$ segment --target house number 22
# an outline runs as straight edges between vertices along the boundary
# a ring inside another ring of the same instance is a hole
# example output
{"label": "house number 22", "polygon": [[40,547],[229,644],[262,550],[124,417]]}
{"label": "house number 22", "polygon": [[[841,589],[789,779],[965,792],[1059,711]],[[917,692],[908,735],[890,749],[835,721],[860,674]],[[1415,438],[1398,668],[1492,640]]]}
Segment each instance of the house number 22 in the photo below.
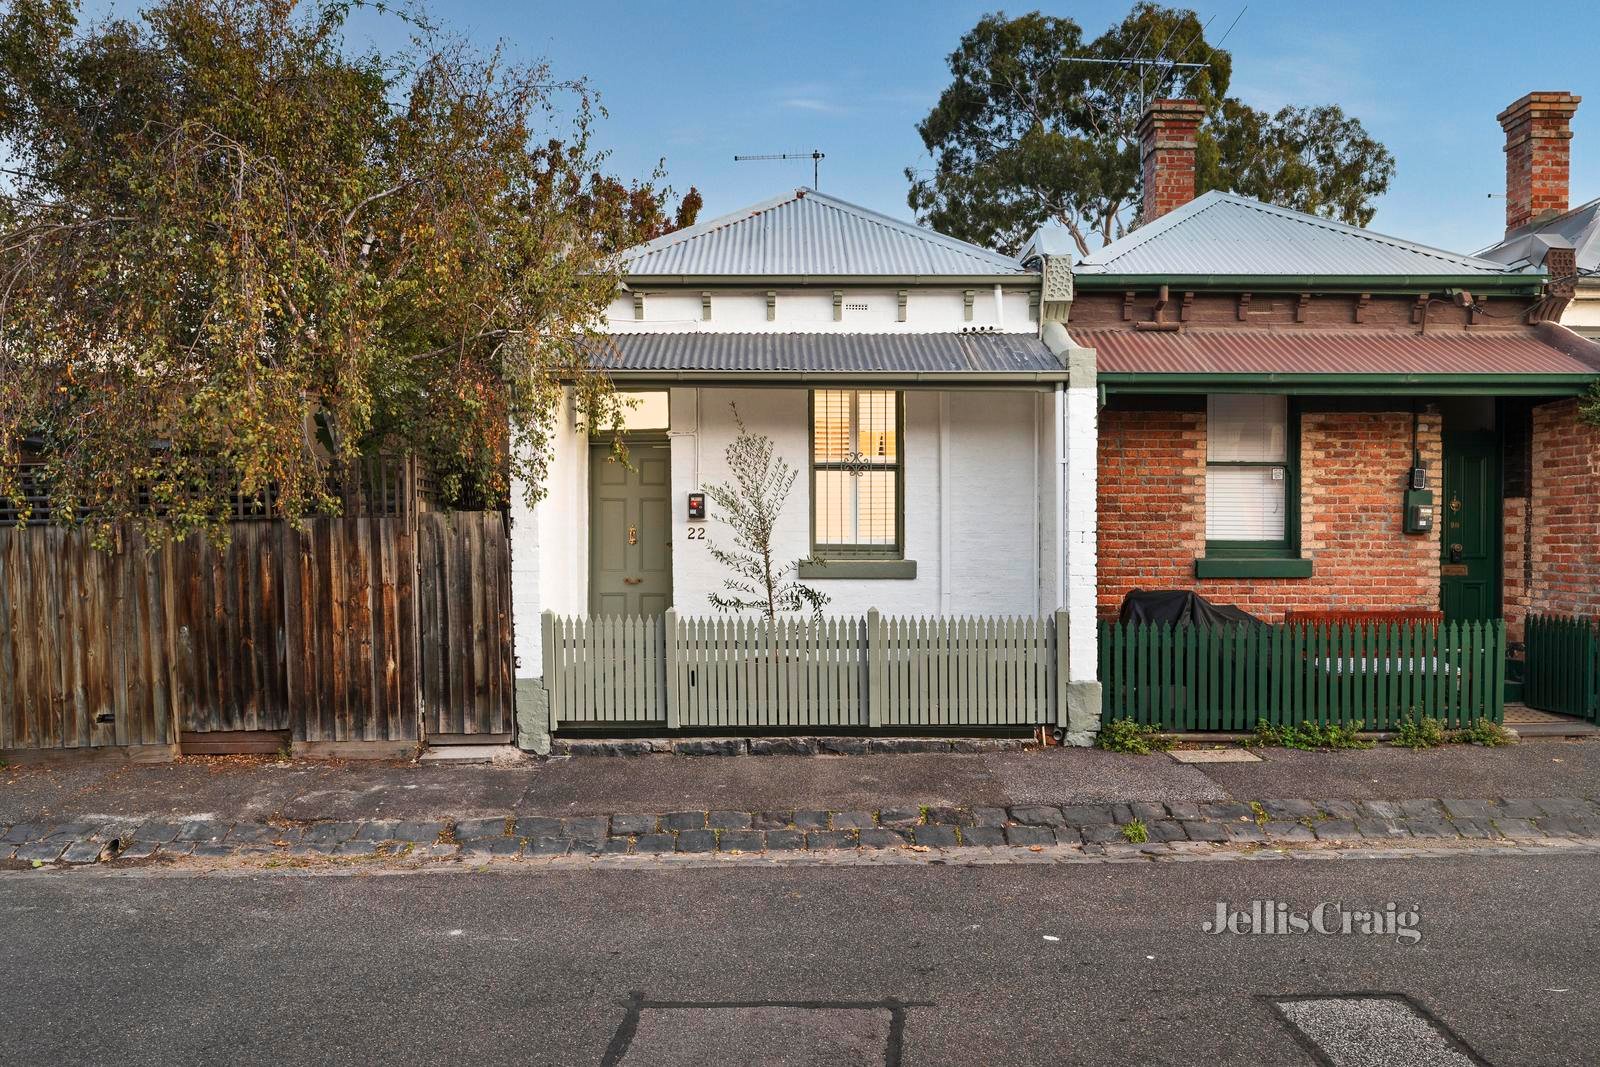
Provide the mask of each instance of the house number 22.
{"label": "house number 22", "polygon": [[706,528],[698,526],[688,528],[687,533],[687,539],[692,540],[705,540]]}

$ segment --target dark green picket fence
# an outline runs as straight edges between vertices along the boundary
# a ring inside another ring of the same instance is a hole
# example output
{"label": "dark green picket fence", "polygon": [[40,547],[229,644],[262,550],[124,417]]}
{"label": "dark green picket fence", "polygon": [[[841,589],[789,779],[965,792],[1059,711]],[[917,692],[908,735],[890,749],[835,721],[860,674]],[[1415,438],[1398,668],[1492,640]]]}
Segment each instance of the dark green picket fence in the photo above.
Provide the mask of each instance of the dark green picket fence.
{"label": "dark green picket fence", "polygon": [[1526,625],[1526,681],[1523,698],[1530,707],[1600,722],[1600,619],[1555,615],[1529,615]]}
{"label": "dark green picket fence", "polygon": [[1261,719],[1278,726],[1308,721],[1325,724],[1362,722],[1369,730],[1391,729],[1409,715],[1429,715],[1454,728],[1483,717],[1503,721],[1505,644],[1504,622],[1460,623],[1205,626],[1102,622],[1098,631],[1104,719],[1128,717],[1167,729],[1189,731],[1251,731]]}

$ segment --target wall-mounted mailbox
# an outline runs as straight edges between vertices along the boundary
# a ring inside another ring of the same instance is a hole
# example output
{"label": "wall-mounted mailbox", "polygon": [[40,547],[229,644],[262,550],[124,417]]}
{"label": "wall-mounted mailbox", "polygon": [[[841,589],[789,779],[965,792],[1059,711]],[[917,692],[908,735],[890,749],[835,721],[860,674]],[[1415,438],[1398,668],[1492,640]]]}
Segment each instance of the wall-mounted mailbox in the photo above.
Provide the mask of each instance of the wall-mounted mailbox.
{"label": "wall-mounted mailbox", "polygon": [[702,520],[706,518],[705,493],[689,493],[687,499],[687,518],[691,520]]}
{"label": "wall-mounted mailbox", "polygon": [[1405,492],[1404,511],[1404,532],[1408,534],[1427,534],[1434,528],[1434,505],[1432,492],[1427,490],[1412,489]]}

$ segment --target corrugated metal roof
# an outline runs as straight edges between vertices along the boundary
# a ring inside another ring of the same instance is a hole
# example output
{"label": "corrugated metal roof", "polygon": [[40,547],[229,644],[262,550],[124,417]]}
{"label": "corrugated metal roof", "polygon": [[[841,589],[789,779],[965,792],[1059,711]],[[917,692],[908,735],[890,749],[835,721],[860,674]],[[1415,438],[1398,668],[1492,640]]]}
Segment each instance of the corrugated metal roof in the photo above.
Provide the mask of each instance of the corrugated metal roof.
{"label": "corrugated metal roof", "polygon": [[595,366],[614,371],[818,372],[877,373],[1032,373],[1062,371],[1062,364],[1036,336],[1024,334],[956,333],[922,334],[770,333],[656,332],[610,335],[614,351],[596,354]]}
{"label": "corrugated metal roof", "polygon": [[1098,370],[1103,373],[1191,374],[1200,373],[1323,374],[1430,374],[1567,375],[1600,373],[1600,346],[1555,327],[1480,333],[1405,334],[1345,331],[1186,330],[1179,332],[1138,332],[1123,330],[1072,330],[1074,342],[1096,349]]}
{"label": "corrugated metal roof", "polygon": [[1478,253],[1480,257],[1503,263],[1513,267],[1536,268],[1543,266],[1545,254],[1552,245],[1570,246],[1575,250],[1578,270],[1591,272],[1600,268],[1600,199],[1596,199],[1545,221],[1521,227],[1496,244]]}
{"label": "corrugated metal roof", "polygon": [[680,230],[624,252],[623,259],[628,276],[789,276],[802,275],[825,276],[1026,275],[1033,274],[1009,257],[807,189],[799,189],[748,208]]}
{"label": "corrugated metal roof", "polygon": [[1244,197],[1213,190],[1083,259],[1073,268],[1077,274],[1191,275],[1442,276],[1479,274],[1501,276],[1522,271],[1501,263],[1436,249]]}

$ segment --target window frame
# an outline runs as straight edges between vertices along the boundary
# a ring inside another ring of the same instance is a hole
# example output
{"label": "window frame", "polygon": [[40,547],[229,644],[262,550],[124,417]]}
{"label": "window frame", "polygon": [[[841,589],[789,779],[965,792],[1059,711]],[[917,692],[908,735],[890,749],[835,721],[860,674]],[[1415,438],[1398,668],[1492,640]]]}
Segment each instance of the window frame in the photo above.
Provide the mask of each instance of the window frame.
{"label": "window frame", "polygon": [[[808,389],[807,428],[809,541],[813,558],[826,561],[871,560],[903,560],[905,556],[905,453],[906,442],[905,395],[903,390],[852,386],[839,388],[820,387]],[[818,391],[845,392],[851,395],[851,426],[857,425],[859,416],[859,393],[864,392],[890,392],[893,397],[892,403],[895,416],[896,452],[893,464],[876,464],[878,468],[895,472],[895,539],[892,545],[870,544],[824,544],[817,541],[817,487],[816,474],[818,470],[849,470],[848,463],[818,462],[816,458],[816,400]]]}
{"label": "window frame", "polygon": [[[1208,537],[1205,543],[1205,556],[1209,559],[1300,559],[1300,409],[1295,397],[1285,395],[1285,460],[1281,463],[1285,472],[1284,538],[1270,541],[1232,540],[1214,540]],[[1251,461],[1214,461],[1210,460],[1211,396],[1220,394],[1206,394],[1207,453],[1205,461],[1208,479],[1210,467],[1272,467],[1280,464]],[[1205,518],[1209,524],[1211,501],[1207,491]]]}

